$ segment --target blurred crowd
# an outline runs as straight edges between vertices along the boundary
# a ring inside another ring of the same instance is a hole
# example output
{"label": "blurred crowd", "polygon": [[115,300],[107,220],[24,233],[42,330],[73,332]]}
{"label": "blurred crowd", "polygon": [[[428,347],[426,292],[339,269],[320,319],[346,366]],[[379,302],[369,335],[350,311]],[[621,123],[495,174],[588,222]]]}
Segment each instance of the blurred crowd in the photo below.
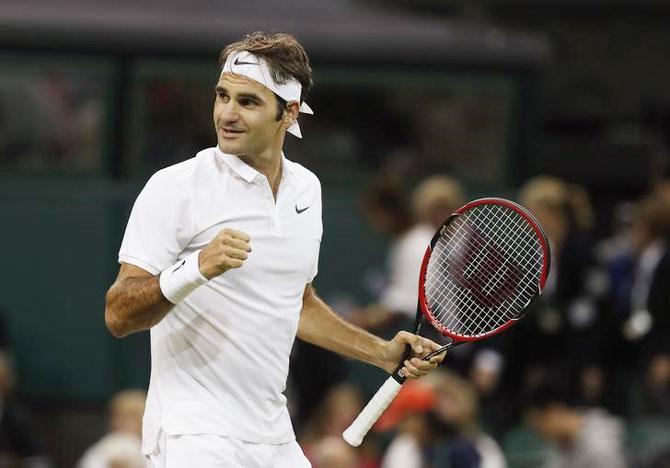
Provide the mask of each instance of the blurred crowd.
{"label": "blurred crowd", "polygon": [[[366,391],[382,382],[361,382],[348,371],[349,362],[299,342],[294,352],[289,395],[299,442],[315,468],[502,468],[507,467],[596,468],[657,468],[670,466],[670,249],[670,173],[661,175],[650,192],[638,200],[623,202],[615,207],[609,236],[594,236],[594,215],[586,189],[552,176],[538,176],[524,183],[515,198],[538,218],[546,233],[552,252],[551,271],[544,291],[524,321],[508,332],[487,341],[452,348],[440,371],[416,382],[407,383],[360,448],[354,449],[341,440],[341,432],[352,422],[369,397]],[[423,253],[437,227],[468,198],[466,189],[450,176],[435,175],[417,183],[409,197],[403,184],[386,180],[371,185],[362,198],[361,209],[372,228],[390,239],[386,280],[374,303],[350,310],[348,319],[378,335],[390,337],[401,329],[411,330],[416,310],[418,274]],[[25,406],[15,396],[16,378],[4,328],[0,328],[0,467],[48,468],[54,465],[35,430]],[[145,465],[139,450],[145,392],[127,389],[115,395],[109,404],[109,431],[100,438],[91,433],[90,447],[82,453],[77,468],[138,468]],[[437,332],[427,334],[434,341],[444,340]]]}
{"label": "blurred crowd", "polygon": [[[54,468],[54,461],[42,441],[31,411],[15,394],[16,374],[8,352],[4,349],[0,354],[0,468]],[[108,430],[98,441],[91,440],[91,445],[82,455],[76,466],[80,468],[146,468],[144,457],[141,453],[141,430],[146,394],[143,390],[129,389],[116,393],[108,405]]]}
{"label": "blurred crowd", "polygon": [[[524,321],[504,334],[487,341],[452,348],[440,373],[404,386],[400,394],[374,428],[361,449],[353,450],[342,441],[340,434],[356,416],[369,395],[362,395],[367,386],[349,378],[338,363],[321,362],[327,368],[332,368],[345,384],[321,384],[321,396],[297,402],[299,438],[315,467],[379,467],[383,468],[466,467],[541,467],[564,468],[670,467],[670,349],[668,344],[670,315],[670,253],[667,242],[670,237],[670,177],[660,176],[651,191],[638,200],[622,202],[615,207],[610,234],[595,238],[594,213],[586,189],[552,176],[539,176],[525,182],[514,198],[539,218],[551,245],[551,271],[544,292]],[[387,180],[374,185],[363,195],[362,208],[372,228],[390,239],[386,282],[374,303],[351,311],[348,318],[373,332],[388,337],[400,329],[411,330],[416,308],[418,273],[423,253],[434,232],[448,215],[467,201],[466,189],[450,176],[438,175],[422,180],[408,197],[405,185]],[[330,375],[323,367],[320,374],[309,374],[311,381]],[[294,368],[294,381],[301,382],[301,367]],[[310,351],[298,347],[298,360]],[[442,338],[435,332],[428,336],[438,341]]]}

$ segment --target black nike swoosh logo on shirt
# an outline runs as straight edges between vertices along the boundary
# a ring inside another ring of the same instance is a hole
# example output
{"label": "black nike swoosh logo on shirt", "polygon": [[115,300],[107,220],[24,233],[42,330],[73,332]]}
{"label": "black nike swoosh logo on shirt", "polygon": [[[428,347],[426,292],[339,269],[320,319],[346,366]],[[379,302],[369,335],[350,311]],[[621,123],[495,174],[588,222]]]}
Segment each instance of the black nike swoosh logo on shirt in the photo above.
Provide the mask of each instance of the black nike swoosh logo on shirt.
{"label": "black nike swoosh logo on shirt", "polygon": [[298,208],[296,204],[295,206],[295,210],[297,214],[300,214],[305,211],[310,207],[308,205],[307,207],[300,209]]}

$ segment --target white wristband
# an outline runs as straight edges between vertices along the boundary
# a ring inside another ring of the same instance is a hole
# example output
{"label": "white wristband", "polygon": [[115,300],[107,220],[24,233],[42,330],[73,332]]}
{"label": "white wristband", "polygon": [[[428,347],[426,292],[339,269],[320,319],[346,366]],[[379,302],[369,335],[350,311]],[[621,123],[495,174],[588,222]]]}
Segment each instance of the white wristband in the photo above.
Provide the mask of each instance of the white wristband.
{"label": "white wristband", "polygon": [[160,288],[163,294],[171,303],[176,304],[180,302],[184,299],[197,288],[209,280],[199,271],[199,258],[200,250],[197,250],[172,266],[164,270],[161,273],[159,278]]}

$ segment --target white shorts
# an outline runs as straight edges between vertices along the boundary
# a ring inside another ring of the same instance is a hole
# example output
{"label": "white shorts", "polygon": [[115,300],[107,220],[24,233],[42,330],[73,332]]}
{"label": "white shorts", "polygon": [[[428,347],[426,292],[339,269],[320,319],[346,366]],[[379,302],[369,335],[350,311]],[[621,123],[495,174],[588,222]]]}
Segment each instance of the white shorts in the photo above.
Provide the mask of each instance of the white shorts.
{"label": "white shorts", "polygon": [[249,443],[233,438],[211,434],[183,435],[167,435],[161,431],[157,450],[146,457],[148,468],[289,468],[311,468],[311,464],[307,459],[296,441],[277,445]]}

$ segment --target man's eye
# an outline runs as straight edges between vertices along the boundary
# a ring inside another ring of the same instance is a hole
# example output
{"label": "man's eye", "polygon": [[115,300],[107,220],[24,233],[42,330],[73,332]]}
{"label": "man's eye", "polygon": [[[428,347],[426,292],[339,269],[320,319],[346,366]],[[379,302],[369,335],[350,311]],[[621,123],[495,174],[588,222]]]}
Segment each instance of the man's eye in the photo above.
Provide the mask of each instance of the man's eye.
{"label": "man's eye", "polygon": [[256,105],[256,102],[250,99],[242,99],[239,101],[241,105],[246,106],[251,106]]}

